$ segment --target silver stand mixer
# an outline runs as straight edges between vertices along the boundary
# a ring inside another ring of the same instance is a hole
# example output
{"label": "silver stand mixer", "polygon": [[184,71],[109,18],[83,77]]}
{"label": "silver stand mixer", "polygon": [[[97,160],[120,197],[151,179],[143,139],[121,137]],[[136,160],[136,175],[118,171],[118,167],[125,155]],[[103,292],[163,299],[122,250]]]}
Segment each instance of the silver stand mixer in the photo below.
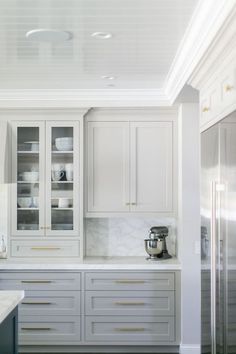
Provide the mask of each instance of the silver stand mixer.
{"label": "silver stand mixer", "polygon": [[168,228],[164,226],[155,226],[150,229],[149,236],[149,238],[144,240],[145,244],[145,249],[149,256],[147,259],[150,260],[163,260],[172,258],[172,257],[168,252],[166,242],[166,238],[168,235]]}

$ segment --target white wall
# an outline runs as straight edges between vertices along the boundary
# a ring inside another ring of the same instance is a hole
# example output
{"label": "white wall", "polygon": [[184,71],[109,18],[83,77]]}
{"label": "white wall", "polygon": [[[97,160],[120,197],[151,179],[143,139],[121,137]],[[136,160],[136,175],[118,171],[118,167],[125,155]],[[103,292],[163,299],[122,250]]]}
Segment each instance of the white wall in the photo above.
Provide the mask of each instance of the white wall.
{"label": "white wall", "polygon": [[181,286],[181,354],[200,354],[200,250],[200,144],[199,121],[199,104],[186,103],[181,105],[179,111],[179,221],[178,225],[179,243],[179,255],[182,263]]}

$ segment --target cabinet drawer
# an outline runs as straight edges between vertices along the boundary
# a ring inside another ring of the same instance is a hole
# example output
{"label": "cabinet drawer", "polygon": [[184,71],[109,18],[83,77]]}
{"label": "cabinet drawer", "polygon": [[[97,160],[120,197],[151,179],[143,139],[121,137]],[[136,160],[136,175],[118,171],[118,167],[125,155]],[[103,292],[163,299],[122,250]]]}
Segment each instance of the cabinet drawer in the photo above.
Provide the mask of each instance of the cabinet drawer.
{"label": "cabinet drawer", "polygon": [[175,274],[166,272],[141,273],[131,272],[119,272],[115,273],[111,272],[100,272],[96,273],[86,273],[85,284],[86,290],[146,290],[174,290],[175,284]]}
{"label": "cabinet drawer", "polygon": [[0,273],[0,290],[7,290],[41,290],[79,290],[81,286],[80,281],[81,278],[80,273],[74,273],[70,272],[66,273],[40,272],[29,272],[19,273],[16,272],[12,273]]}
{"label": "cabinet drawer", "polygon": [[201,125],[203,125],[207,123],[219,112],[220,106],[220,86],[218,82],[214,82],[205,92],[201,94],[200,102],[201,112]]}
{"label": "cabinet drawer", "polygon": [[81,311],[80,306],[80,291],[27,291],[25,297],[19,306],[19,316],[42,315],[50,316],[57,315],[80,315]]}
{"label": "cabinet drawer", "polygon": [[161,342],[170,342],[175,340],[175,323],[174,325],[175,317],[128,317],[130,316],[124,317],[121,316],[109,317],[104,316],[92,317],[87,316],[86,319],[86,340],[90,341],[121,342]]}
{"label": "cabinet drawer", "polygon": [[39,240],[40,241],[20,240],[13,240],[11,243],[11,256],[14,257],[34,258],[39,257],[47,258],[66,257],[79,257],[79,240],[61,241],[57,241],[53,240],[51,241],[47,240],[43,241]]}
{"label": "cabinet drawer", "polygon": [[235,103],[236,97],[236,69],[233,65],[230,70],[226,71],[225,69],[223,72],[223,74],[221,78],[221,96],[223,107],[222,106],[223,109],[226,108],[232,104]]}
{"label": "cabinet drawer", "polygon": [[133,315],[138,316],[145,315],[156,316],[154,315],[167,316],[172,316],[175,314],[174,297],[175,291],[164,291],[142,292],[141,294],[134,291],[87,291],[85,296],[86,300],[86,315],[124,315]]}
{"label": "cabinet drawer", "polygon": [[80,317],[74,316],[75,317],[69,316],[39,316],[35,317],[31,316],[23,316],[20,320],[18,327],[19,329],[19,344],[22,345],[26,344],[39,345],[64,343],[79,342],[81,337],[80,330]]}

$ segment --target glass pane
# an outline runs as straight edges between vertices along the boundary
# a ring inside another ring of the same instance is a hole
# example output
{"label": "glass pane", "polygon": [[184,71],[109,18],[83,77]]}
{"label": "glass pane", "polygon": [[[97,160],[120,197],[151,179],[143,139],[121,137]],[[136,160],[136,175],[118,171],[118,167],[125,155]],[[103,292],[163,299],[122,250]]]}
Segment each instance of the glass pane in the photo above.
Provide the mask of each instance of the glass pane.
{"label": "glass pane", "polygon": [[17,230],[39,230],[39,127],[18,127],[17,136]]}
{"label": "glass pane", "polygon": [[73,127],[53,127],[52,130],[51,162],[51,230],[73,230],[73,203],[74,181],[73,177],[74,165],[73,136]]}

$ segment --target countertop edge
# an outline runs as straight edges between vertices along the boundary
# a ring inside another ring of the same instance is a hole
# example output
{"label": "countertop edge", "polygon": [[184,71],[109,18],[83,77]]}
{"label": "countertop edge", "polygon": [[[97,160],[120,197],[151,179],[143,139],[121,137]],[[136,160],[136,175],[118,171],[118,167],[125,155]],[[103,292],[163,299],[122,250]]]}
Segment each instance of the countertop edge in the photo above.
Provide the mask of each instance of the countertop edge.
{"label": "countertop edge", "polygon": [[[0,324],[3,323],[3,322],[7,317],[19,304],[24,297],[24,292],[23,290],[11,291],[5,290],[1,290],[0,293]],[[7,296],[7,300],[1,298],[4,296]]]}

